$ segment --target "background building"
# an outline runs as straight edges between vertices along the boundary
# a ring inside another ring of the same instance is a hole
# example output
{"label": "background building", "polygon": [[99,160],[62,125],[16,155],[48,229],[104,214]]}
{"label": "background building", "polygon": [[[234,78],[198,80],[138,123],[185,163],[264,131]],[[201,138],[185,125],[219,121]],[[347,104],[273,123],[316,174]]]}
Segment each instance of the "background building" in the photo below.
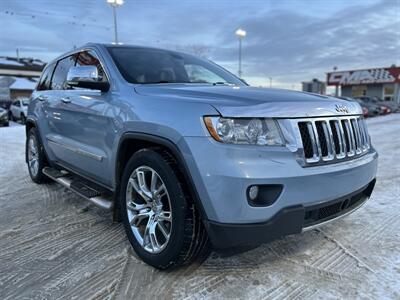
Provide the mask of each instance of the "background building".
{"label": "background building", "polygon": [[31,95],[36,86],[38,78],[20,78],[18,77],[13,79],[16,80],[9,86],[10,96],[10,100],[14,100],[18,98],[29,98]]}
{"label": "background building", "polygon": [[332,86],[341,87],[341,96],[348,97],[359,97],[363,96],[372,97],[377,97],[386,100],[390,100],[400,102],[400,67],[393,66],[386,68],[379,68],[359,70],[343,71],[338,71],[327,73],[327,84]]}
{"label": "background building", "polygon": [[44,67],[45,63],[40,60],[29,58],[5,57],[0,57],[0,106],[8,108],[12,101],[20,97],[29,97],[34,89]]}
{"label": "background building", "polygon": [[307,92],[322,94],[326,94],[326,83],[315,78],[308,82],[302,82],[302,91]]}

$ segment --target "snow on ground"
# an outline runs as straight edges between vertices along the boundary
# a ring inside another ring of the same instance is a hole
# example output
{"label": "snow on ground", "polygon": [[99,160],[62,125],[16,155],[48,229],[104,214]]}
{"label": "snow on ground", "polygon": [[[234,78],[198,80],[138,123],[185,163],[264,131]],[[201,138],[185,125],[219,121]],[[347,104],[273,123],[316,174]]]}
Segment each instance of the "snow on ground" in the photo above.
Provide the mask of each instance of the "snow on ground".
{"label": "snow on ground", "polygon": [[24,160],[24,126],[17,126],[0,129],[0,299],[42,298],[59,299],[95,299],[157,298],[231,298],[258,299],[265,298],[278,299],[327,298],[400,299],[400,136],[400,114],[368,119],[372,140],[380,155],[377,185],[372,197],[366,204],[352,215],[318,229],[298,235],[283,238],[243,253],[233,254],[213,252],[204,263],[193,265],[169,272],[160,272],[146,265],[136,258],[126,238],[121,224],[112,223],[111,215],[94,207],[57,184],[35,185],[30,180]]}

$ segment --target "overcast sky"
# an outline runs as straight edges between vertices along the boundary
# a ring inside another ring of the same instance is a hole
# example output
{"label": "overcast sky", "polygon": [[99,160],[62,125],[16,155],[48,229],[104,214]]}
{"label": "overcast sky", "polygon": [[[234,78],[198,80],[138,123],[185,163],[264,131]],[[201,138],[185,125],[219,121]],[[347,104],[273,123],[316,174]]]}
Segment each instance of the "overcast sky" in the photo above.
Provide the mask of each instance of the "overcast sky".
{"label": "overcast sky", "polygon": [[[204,49],[207,57],[237,74],[238,41],[234,33],[239,26],[248,32],[243,42],[243,77],[252,85],[269,85],[268,77],[272,77],[274,87],[300,88],[300,82],[314,78],[325,79],[325,74],[335,66],[342,70],[346,69],[400,65],[400,0],[266,0],[262,1],[206,0],[125,0],[125,4],[117,10],[120,42],[129,44],[146,45],[164,48],[192,50],[194,44],[196,49]],[[20,50],[20,55],[49,60],[70,49],[88,42],[113,42],[112,10],[105,0],[0,0],[0,55],[15,56],[16,47]]]}

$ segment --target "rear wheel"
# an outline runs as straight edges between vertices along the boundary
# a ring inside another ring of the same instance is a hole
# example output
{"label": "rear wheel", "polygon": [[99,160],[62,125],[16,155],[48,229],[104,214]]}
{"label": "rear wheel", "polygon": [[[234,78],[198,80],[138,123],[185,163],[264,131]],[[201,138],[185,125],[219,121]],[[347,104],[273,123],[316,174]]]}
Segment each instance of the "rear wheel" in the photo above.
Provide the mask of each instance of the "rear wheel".
{"label": "rear wheel", "polygon": [[32,180],[36,183],[40,184],[49,181],[48,177],[43,174],[42,171],[45,166],[47,166],[47,162],[43,147],[40,142],[36,128],[32,127],[30,130],[27,137],[26,146],[26,155],[29,173]]}
{"label": "rear wheel", "polygon": [[203,254],[208,245],[208,238],[200,217],[188,194],[184,190],[184,186],[177,171],[177,167],[172,157],[167,153],[161,153],[148,149],[144,149],[134,154],[127,164],[121,181],[120,202],[122,217],[128,238],[132,246],[140,258],[145,262],[159,269],[165,269],[193,261],[199,254]]}
{"label": "rear wheel", "polygon": [[20,118],[21,122],[21,124],[25,125],[26,123],[26,118],[24,114],[21,114]]}

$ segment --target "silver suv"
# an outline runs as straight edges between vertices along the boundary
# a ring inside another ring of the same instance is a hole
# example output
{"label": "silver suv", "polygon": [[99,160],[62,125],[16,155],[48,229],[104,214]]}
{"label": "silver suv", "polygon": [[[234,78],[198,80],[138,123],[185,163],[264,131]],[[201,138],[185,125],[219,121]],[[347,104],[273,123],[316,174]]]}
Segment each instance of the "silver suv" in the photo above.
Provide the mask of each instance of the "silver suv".
{"label": "silver suv", "polygon": [[356,103],[330,97],[292,91],[251,87],[216,64],[193,56],[168,50],[120,45],[87,44],[83,47],[63,55],[48,64],[31,98],[26,125],[26,159],[32,180],[39,184],[51,178],[96,205],[113,211],[114,220],[122,220],[132,247],[145,262],[157,268],[164,269],[190,262],[205,255],[210,246],[222,248],[261,244],[284,235],[299,233],[350,213],[362,205],[372,193],[377,169],[377,154],[371,144],[360,106]]}

